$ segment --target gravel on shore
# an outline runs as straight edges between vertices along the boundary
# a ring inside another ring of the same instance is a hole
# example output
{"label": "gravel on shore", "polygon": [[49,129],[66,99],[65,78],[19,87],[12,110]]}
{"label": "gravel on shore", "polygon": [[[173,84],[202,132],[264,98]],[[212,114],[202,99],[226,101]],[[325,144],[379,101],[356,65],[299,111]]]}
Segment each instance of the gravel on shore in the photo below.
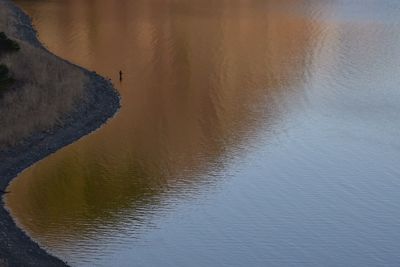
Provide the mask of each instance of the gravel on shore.
{"label": "gravel on shore", "polygon": [[[70,63],[71,68],[78,68],[87,76],[89,81],[85,87],[85,97],[73,113],[64,116],[61,124],[47,131],[36,132],[16,145],[0,152],[0,195],[10,182],[14,178],[22,171],[40,160],[97,129],[116,113],[120,107],[120,96],[109,81],[93,72],[89,71]],[[43,250],[20,229],[16,225],[9,213],[4,207],[4,201],[1,199],[0,212],[0,267],[5,266],[66,266],[67,264]],[[11,10],[11,14],[18,19],[17,32],[18,37],[41,49],[45,49],[38,40],[30,19],[27,15],[10,0],[0,0],[5,7]],[[49,52],[48,55],[63,60]]]}

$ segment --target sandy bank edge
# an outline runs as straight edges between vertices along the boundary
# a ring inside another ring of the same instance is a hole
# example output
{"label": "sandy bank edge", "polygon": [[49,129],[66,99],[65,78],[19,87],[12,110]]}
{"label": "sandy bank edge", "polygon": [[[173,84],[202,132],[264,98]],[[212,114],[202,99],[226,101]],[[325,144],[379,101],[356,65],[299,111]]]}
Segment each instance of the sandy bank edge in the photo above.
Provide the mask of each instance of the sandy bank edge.
{"label": "sandy bank edge", "polygon": [[[33,133],[34,134],[17,145],[5,151],[0,151],[0,189],[6,188],[10,181],[14,178],[22,171],[36,162],[55,152],[61,148],[73,142],[97,129],[116,113],[120,107],[120,96],[109,81],[98,75],[73,64],[69,63],[71,67],[78,68],[88,77],[89,81],[86,86],[86,98],[71,115],[69,114],[63,118],[63,126],[56,126],[50,131]],[[2,199],[0,207],[0,266],[66,266],[64,262],[52,256],[42,249],[21,230],[17,226],[5,208]],[[37,47],[46,50],[38,40],[30,19],[22,10],[9,0],[1,0],[11,12],[18,20],[17,31],[18,38],[26,41]],[[64,60],[49,52],[49,56],[57,57],[60,60]]]}

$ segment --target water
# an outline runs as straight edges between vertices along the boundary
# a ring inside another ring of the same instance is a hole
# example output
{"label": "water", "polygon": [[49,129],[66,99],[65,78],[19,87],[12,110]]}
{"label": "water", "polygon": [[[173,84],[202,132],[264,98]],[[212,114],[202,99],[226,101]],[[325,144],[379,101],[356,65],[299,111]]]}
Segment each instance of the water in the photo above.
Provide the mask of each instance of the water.
{"label": "water", "polygon": [[[19,4],[32,16],[41,39],[56,54],[111,78],[122,95],[122,109],[115,118],[100,130],[65,148],[27,170],[10,185],[7,204],[19,225],[46,249],[75,266],[400,266],[400,138],[400,2],[390,0],[334,0],[328,1],[274,0],[164,0],[80,0],[38,1],[18,0]],[[118,81],[118,70],[125,72],[123,82]]]}

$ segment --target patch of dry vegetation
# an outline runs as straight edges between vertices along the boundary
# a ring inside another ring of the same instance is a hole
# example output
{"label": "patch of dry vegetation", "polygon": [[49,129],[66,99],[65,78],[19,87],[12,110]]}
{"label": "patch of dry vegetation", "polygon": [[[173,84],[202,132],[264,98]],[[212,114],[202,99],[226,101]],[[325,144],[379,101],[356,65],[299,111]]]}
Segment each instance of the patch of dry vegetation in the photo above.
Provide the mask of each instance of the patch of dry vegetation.
{"label": "patch of dry vegetation", "polygon": [[8,8],[1,7],[3,5],[0,1],[0,32],[4,31],[8,37],[17,41],[20,47],[19,51],[15,53],[7,53],[1,56],[0,63],[6,65],[16,82],[5,91],[0,98],[0,149],[18,142],[33,133],[39,131],[45,131],[50,129],[55,125],[61,123],[61,119],[64,115],[73,110],[77,103],[84,95],[84,87],[86,80],[84,73],[80,69],[65,62],[52,55],[47,51],[41,48],[36,47],[24,41],[17,38],[17,32],[15,26],[17,22],[15,17],[10,16]]}

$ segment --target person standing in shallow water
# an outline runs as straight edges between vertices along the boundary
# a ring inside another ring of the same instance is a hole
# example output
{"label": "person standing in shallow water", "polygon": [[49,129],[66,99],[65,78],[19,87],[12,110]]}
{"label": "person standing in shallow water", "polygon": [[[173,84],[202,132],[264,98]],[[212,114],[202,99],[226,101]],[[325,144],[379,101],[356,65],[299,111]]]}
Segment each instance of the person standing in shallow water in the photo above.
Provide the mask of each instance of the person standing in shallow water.
{"label": "person standing in shallow water", "polygon": [[121,70],[119,72],[119,80],[122,81],[122,76],[123,74]]}

